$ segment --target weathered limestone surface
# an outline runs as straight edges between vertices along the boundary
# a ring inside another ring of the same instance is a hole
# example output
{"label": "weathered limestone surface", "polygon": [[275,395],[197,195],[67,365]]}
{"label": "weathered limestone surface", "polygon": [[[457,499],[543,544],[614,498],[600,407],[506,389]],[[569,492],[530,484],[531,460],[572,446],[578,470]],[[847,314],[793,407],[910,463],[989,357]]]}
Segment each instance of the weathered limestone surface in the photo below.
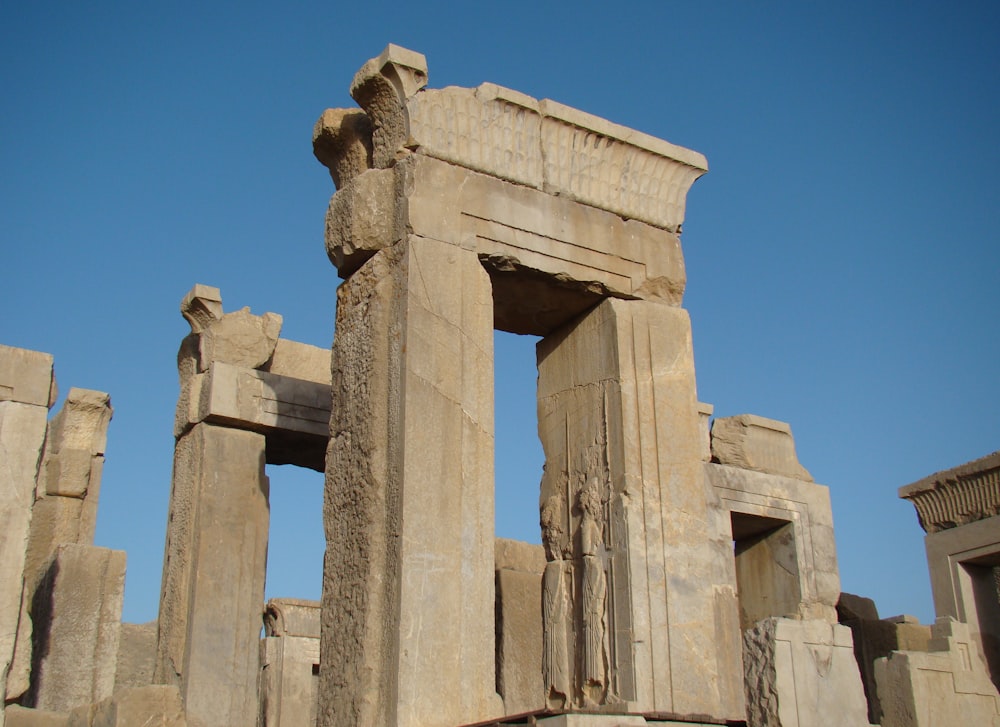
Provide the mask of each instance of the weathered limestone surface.
{"label": "weathered limestone surface", "polygon": [[[718,506],[731,515],[734,540],[746,540],[747,547],[759,543],[772,554],[771,563],[784,562],[784,566],[772,571],[773,579],[759,573],[752,579],[758,584],[770,583],[778,589],[777,578],[791,580],[781,589],[788,597],[778,599],[781,612],[757,612],[744,621],[746,627],[766,616],[789,616],[837,623],[836,606],[841,591],[828,487],[792,478],[712,463],[704,463],[704,471],[718,498]],[[745,533],[736,532],[740,524],[747,529]],[[779,536],[761,544],[772,533]],[[785,527],[782,533],[774,532]]]}
{"label": "weathered limestone surface", "polygon": [[882,724],[883,712],[875,678],[875,663],[877,659],[889,656],[894,651],[928,651],[932,627],[907,620],[909,618],[880,620],[873,600],[843,593],[838,602],[837,609],[839,621],[852,630],[855,656],[859,666],[868,706],[868,718],[871,723]]}
{"label": "weathered limestone surface", "polygon": [[921,525],[928,534],[1000,515],[1000,450],[989,455],[948,470],[942,471],[899,489],[899,497],[910,500],[914,505]]}
{"label": "weathered limestone surface", "polygon": [[812,483],[813,478],[798,461],[790,426],[786,423],[754,415],[745,414],[737,416],[714,419],[711,432],[711,445],[713,460],[722,464],[779,475]]}
{"label": "weathered limestone surface", "polygon": [[12,704],[7,706],[3,713],[6,727],[68,727],[69,714],[64,712],[57,712],[27,708]]}
{"label": "weathered limestone surface", "polygon": [[185,718],[184,707],[179,691],[175,686],[159,685],[150,685],[126,690],[100,702],[75,709],[70,712],[66,727],[186,727],[188,723]]}
{"label": "weathered limestone surface", "polygon": [[847,627],[820,621],[803,621],[779,618],[761,620],[756,626],[744,633],[744,662],[748,725],[752,727],[827,727],[832,724],[848,727],[868,726],[867,708],[858,667],[853,654],[851,631]]}
{"label": "weathered limestone surface", "polygon": [[265,438],[261,434],[198,423],[178,440],[175,451],[160,611],[155,682],[179,686],[186,705],[188,723],[194,727],[254,724],[257,717],[258,644],[264,603],[264,581],[269,517],[268,504],[268,480],[265,474]]}
{"label": "weathered limestone surface", "polygon": [[46,575],[36,591],[32,610],[35,634],[35,647],[33,651],[30,705],[46,710],[62,711],[110,697],[113,691],[120,634],[126,559],[125,552],[77,544],[62,544],[58,548]]}
{"label": "weathered limestone surface", "polygon": [[895,651],[875,662],[875,673],[880,701],[883,710],[882,727],[929,727],[943,725],[1000,725],[1000,696],[990,678],[975,640],[971,637],[967,625],[946,617],[939,617],[932,629],[932,638],[929,644],[930,653],[914,651]]}
{"label": "weathered limestone surface", "polygon": [[503,699],[505,712],[509,715],[542,710],[545,706],[544,691],[540,666],[542,662],[542,575],[545,565],[543,546],[497,538],[495,546],[496,576],[496,658],[498,691]]}
{"label": "weathered limestone surface", "polygon": [[153,675],[156,659],[157,621],[152,621],[144,624],[122,623],[115,676],[114,693],[117,694],[125,689],[153,685]]}
{"label": "weathered limestone surface", "polygon": [[[22,615],[22,592],[32,507],[45,437],[48,410],[56,395],[51,355],[0,345],[0,695],[8,694],[8,674],[14,658],[15,643]],[[12,680],[21,683],[12,696],[23,691],[24,673]],[[4,724],[3,714],[0,710],[0,727]]]}
{"label": "weathered limestone surface", "polygon": [[[645,302],[608,299],[587,315],[539,343],[539,432],[546,454],[546,469],[541,488],[543,535],[548,551],[544,588],[547,692],[550,706],[597,703],[628,705],[628,711],[736,719],[742,715],[739,676],[727,668],[734,660],[716,647],[726,643],[713,585],[703,575],[712,572],[718,553],[709,538],[708,491],[703,478],[689,321],[682,309]],[[582,592],[583,601],[569,608],[561,604],[572,592]],[[576,623],[572,612],[583,613],[584,623]],[[586,673],[574,672],[579,663]]]}
{"label": "weathered limestone surface", "polygon": [[493,623],[494,599],[492,313],[489,279],[473,252],[415,237],[378,253],[339,288],[333,360],[333,408],[324,513],[327,549],[324,569],[322,663],[338,666],[320,671],[320,725],[455,725],[502,715],[503,707],[495,691]]}
{"label": "weathered limestone surface", "polygon": [[268,602],[265,613],[265,637],[261,642],[261,674],[260,697],[261,727],[311,727],[316,723],[319,662],[320,602],[291,599],[274,599]]}
{"label": "weathered limestone surface", "polygon": [[[49,423],[32,513],[32,519],[25,561],[22,610],[29,615],[36,588],[48,569],[59,545],[67,543],[90,545],[93,541],[108,428],[113,412],[108,393],[75,388],[70,389],[62,407]],[[21,618],[12,675],[8,682],[8,693],[20,694],[27,690],[32,647],[31,620]]]}

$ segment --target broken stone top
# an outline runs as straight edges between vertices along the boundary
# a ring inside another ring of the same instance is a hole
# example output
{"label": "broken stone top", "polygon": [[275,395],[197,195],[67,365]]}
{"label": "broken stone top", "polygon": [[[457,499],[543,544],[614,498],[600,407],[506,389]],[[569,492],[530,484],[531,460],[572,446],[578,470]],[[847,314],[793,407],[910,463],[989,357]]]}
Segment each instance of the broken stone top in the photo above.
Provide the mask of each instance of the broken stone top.
{"label": "broken stone top", "polygon": [[213,362],[228,363],[252,369],[259,368],[271,359],[277,343],[283,319],[280,315],[268,312],[261,316],[252,315],[248,306],[234,313],[224,314],[220,290],[215,287],[197,284],[182,298],[181,313],[191,326],[192,335],[197,337],[197,372],[206,372]]}
{"label": "broken stone top", "polygon": [[939,472],[899,489],[899,498],[910,500],[916,509],[921,527],[929,534],[995,516],[1000,514],[1000,450],[986,456],[951,469]]}
{"label": "broken stone top", "polygon": [[366,140],[357,134],[362,127],[347,111],[327,110],[314,128],[314,150],[318,159],[330,169],[338,188],[367,168],[358,163],[363,160],[372,168],[387,168],[411,152],[424,155],[606,210],[676,232],[683,222],[686,195],[693,182],[708,170],[704,155],[550,100],[540,100],[487,82],[474,89],[453,87],[426,90],[427,66],[423,55],[391,44],[377,57],[365,63],[352,82],[351,94],[364,110],[371,124],[370,155],[364,153]]}

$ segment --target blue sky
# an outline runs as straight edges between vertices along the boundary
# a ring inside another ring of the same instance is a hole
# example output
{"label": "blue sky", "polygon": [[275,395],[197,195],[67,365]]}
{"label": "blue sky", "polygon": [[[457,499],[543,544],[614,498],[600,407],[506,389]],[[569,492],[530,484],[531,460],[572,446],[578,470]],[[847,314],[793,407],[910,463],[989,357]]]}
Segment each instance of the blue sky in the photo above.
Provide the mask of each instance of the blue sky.
{"label": "blue sky", "polygon": [[[419,3],[25,3],[0,4],[0,238],[3,266],[1,343],[52,352],[63,395],[72,386],[109,391],[114,405],[96,543],[129,551],[125,620],[155,618],[171,468],[176,348],[188,329],[177,307],[194,282],[221,287],[225,308],[283,314],[283,336],[326,347],[332,342],[336,275],[323,250],[323,216],[333,184],[311,154],[311,127],[324,107],[354,106],[346,90],[356,69],[391,41],[427,54],[431,87],[491,82],[556,100],[704,153],[712,169],[690,191],[683,238],[700,396],[721,416],[750,412],[791,422],[802,462],[832,493],[843,590],[875,597],[881,613],[933,617],[922,539],[912,507],[895,496],[899,485],[1000,449],[1000,235],[997,224],[1000,183],[1000,6],[990,3],[591,2]],[[537,541],[537,491],[542,459],[534,430],[534,341],[502,335],[498,337],[498,533]],[[321,477],[272,467],[271,595],[319,596]]]}

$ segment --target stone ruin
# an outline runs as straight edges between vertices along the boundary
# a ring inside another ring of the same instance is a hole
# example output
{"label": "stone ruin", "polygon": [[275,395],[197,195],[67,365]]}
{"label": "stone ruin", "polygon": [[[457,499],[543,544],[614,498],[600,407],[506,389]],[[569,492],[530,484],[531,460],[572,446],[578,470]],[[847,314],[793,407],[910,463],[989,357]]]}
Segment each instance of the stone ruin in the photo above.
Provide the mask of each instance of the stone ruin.
{"label": "stone ruin", "polygon": [[[174,468],[158,621],[142,625],[120,623],[126,554],[92,545],[110,405],[108,394],[72,388],[60,412],[46,420],[56,398],[51,356],[0,346],[0,682],[6,697],[0,727],[109,727],[113,725],[446,727],[511,724],[580,727],[631,725],[1000,725],[1000,452],[904,488],[924,527],[938,622],[926,627],[908,616],[880,620],[871,600],[840,593],[829,493],[798,461],[789,425],[754,415],[718,418],[697,397],[680,237],[687,191],[708,168],[702,155],[559,104],[498,87],[428,89],[423,55],[391,45],[357,72],[350,90],[361,109],[325,111],[314,130],[314,150],[337,186],[326,220],[326,251],[341,275],[333,352],[282,339],[280,315],[224,312],[219,289],[197,285],[181,303],[192,333],[181,343]],[[541,546],[494,538],[493,329],[538,335],[538,430],[546,458],[539,489]],[[289,463],[326,472],[324,515],[326,542],[322,603],[263,597],[269,514],[266,463]]]}

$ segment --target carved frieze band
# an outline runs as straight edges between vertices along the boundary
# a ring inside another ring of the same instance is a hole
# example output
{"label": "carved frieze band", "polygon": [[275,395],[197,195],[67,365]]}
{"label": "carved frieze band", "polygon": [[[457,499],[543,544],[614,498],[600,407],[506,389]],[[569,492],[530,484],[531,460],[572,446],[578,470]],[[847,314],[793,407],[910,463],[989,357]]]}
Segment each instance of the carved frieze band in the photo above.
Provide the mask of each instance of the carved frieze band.
{"label": "carved frieze band", "polygon": [[1000,514],[1000,451],[951,470],[941,472],[900,489],[899,496],[912,502],[917,512],[920,524],[926,532],[932,533],[988,518]]}
{"label": "carved frieze band", "polygon": [[703,155],[549,100],[538,101],[518,92],[485,83],[476,89],[450,88],[423,91],[407,100],[410,147],[424,154],[601,208],[676,232],[683,222],[686,195],[694,181],[708,169]]}

